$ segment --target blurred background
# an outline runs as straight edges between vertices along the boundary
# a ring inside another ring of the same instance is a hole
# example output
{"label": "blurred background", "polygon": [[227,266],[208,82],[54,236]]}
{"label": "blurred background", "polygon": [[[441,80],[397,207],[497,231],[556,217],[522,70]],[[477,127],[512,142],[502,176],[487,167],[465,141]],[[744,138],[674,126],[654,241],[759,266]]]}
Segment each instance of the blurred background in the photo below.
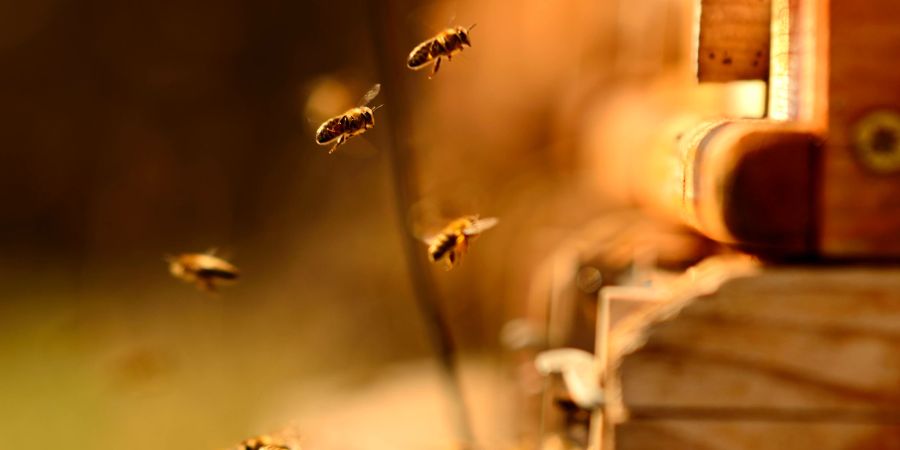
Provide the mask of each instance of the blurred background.
{"label": "blurred background", "polygon": [[[505,322],[528,313],[527,299],[542,263],[581,226],[608,212],[630,208],[635,202],[620,182],[629,176],[630,158],[613,157],[612,147],[638,158],[650,138],[640,132],[671,113],[760,115],[762,92],[758,86],[695,85],[690,61],[692,2],[681,0],[386,1],[160,1],[142,4],[104,0],[0,0],[0,171],[0,284],[0,440],[6,448],[134,449],[225,448],[245,438],[292,424],[308,448],[453,448],[452,424],[433,351],[415,301],[403,240],[461,214],[500,217],[500,224],[478,239],[457,269],[427,268],[459,349],[464,383],[478,437],[487,448],[504,448],[522,440],[510,409],[516,394],[498,337]],[[168,275],[164,255],[215,249],[243,270],[240,282],[213,298]],[[330,155],[312,139],[318,123],[351,107],[373,83],[382,83],[375,128]],[[409,49],[449,25],[473,25],[471,48],[444,64],[435,79],[403,67]]]}

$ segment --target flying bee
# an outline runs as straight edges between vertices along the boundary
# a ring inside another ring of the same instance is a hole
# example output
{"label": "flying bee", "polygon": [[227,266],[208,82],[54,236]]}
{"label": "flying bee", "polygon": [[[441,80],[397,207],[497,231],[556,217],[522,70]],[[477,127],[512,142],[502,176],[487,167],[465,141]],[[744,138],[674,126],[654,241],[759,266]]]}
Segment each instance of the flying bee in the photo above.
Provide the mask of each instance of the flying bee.
{"label": "flying bee", "polygon": [[357,107],[351,109],[340,115],[327,119],[316,131],[316,142],[320,145],[327,145],[332,142],[336,141],[329,151],[329,154],[333,153],[338,147],[346,142],[349,138],[361,134],[374,127],[374,111],[381,107],[381,105],[371,108],[365,106],[378,95],[381,85],[376,83],[360,100]]}
{"label": "flying bee", "polygon": [[430,261],[436,263],[444,258],[447,271],[452,269],[466,251],[470,241],[486,230],[491,228],[499,222],[497,218],[486,218],[482,219],[477,215],[469,215],[454,220],[444,227],[437,235],[424,239],[428,247],[427,251]]}
{"label": "flying bee", "polygon": [[232,264],[214,255],[216,251],[212,250],[206,253],[188,253],[166,257],[166,260],[169,264],[169,270],[172,275],[186,282],[194,283],[198,288],[207,292],[216,292],[217,283],[236,280],[239,275],[239,270]]}
{"label": "flying bee", "polygon": [[293,450],[292,448],[282,443],[276,443],[272,437],[267,435],[261,435],[256,437],[250,438],[243,441],[237,446],[237,450]]}
{"label": "flying bee", "polygon": [[465,46],[472,47],[468,35],[468,34],[476,25],[474,24],[467,29],[461,26],[454,28],[447,28],[435,36],[425,41],[418,45],[410,52],[407,63],[407,67],[414,70],[418,70],[425,67],[429,64],[434,63],[429,79],[433,77],[439,70],[442,58],[446,57],[448,61],[452,59],[452,55],[461,52]]}

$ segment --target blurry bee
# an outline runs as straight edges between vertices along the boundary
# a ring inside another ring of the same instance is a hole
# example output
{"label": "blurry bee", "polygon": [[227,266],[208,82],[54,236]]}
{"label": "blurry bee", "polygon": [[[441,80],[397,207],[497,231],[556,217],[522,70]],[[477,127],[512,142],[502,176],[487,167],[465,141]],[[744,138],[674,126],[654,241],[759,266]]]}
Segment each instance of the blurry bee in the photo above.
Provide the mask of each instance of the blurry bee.
{"label": "blurry bee", "polygon": [[187,282],[194,283],[199,289],[209,292],[215,292],[217,282],[232,281],[238,278],[239,270],[232,264],[214,255],[216,251],[212,250],[206,253],[187,253],[172,257],[167,257],[166,260],[169,264],[170,274]]}
{"label": "blurry bee", "polygon": [[476,215],[469,215],[454,220],[447,225],[437,235],[424,239],[428,247],[427,252],[431,262],[437,262],[445,258],[446,269],[450,271],[466,251],[470,241],[486,230],[495,226],[499,220],[495,218],[480,218]]}
{"label": "blurry bee", "polygon": [[333,141],[337,140],[329,151],[329,155],[351,137],[361,134],[374,127],[374,119],[373,112],[378,109],[381,105],[371,108],[365,106],[378,95],[381,85],[376,83],[360,100],[357,107],[351,109],[340,115],[327,119],[316,131],[316,142],[320,145],[327,145]]}
{"label": "blurry bee", "polygon": [[256,437],[250,438],[243,441],[237,446],[237,450],[295,450],[290,447],[281,443],[276,443],[274,439],[267,435],[261,435]]}
{"label": "blurry bee", "polygon": [[447,28],[435,36],[418,45],[410,52],[407,63],[407,67],[414,70],[418,70],[426,67],[429,63],[434,63],[429,79],[433,77],[438,71],[443,57],[452,60],[452,55],[462,51],[465,46],[471,46],[468,34],[476,25],[474,24],[467,29],[461,26],[454,28]]}

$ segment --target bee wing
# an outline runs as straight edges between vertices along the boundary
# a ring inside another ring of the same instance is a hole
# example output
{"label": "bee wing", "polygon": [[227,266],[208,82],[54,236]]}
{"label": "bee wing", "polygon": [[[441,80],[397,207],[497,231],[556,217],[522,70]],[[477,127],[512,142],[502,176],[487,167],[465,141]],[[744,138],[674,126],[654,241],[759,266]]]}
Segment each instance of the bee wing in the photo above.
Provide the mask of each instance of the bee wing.
{"label": "bee wing", "polygon": [[418,240],[429,246],[435,239],[441,235],[443,229],[429,225],[424,225],[417,220],[410,220],[411,234]]}
{"label": "bee wing", "polygon": [[314,130],[317,132],[319,131],[321,127],[328,118],[324,118],[320,120],[317,120],[307,116],[306,118],[306,122],[309,129]]}
{"label": "bee wing", "polygon": [[416,238],[421,241],[427,245],[431,245],[434,240],[438,238],[441,234],[440,232],[435,232],[437,233],[432,232],[434,233],[424,234],[418,234],[417,233]]}
{"label": "bee wing", "polygon": [[211,256],[217,258],[226,262],[234,257],[234,252],[232,248],[226,247],[224,251],[218,247],[213,247],[201,254]]}
{"label": "bee wing", "polygon": [[463,230],[466,235],[472,235],[479,234],[495,226],[499,222],[498,218],[487,218],[479,219],[475,220],[473,224]]}
{"label": "bee wing", "polygon": [[380,83],[376,83],[359,101],[358,106],[365,106],[369,103],[379,94],[381,87]]}

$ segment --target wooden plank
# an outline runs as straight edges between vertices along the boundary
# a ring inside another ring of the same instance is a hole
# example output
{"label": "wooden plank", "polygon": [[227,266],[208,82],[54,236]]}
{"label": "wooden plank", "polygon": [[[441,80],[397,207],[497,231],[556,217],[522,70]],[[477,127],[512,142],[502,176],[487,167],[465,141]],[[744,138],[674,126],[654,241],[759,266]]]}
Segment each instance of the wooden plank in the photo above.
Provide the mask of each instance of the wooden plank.
{"label": "wooden plank", "polygon": [[828,30],[826,15],[828,3],[804,0],[772,0],[772,33],[769,90],[768,118],[775,120],[790,120],[805,123],[817,130],[823,130],[826,126],[827,92],[825,88],[828,73],[827,66]]}
{"label": "wooden plank", "polygon": [[827,423],[788,423],[749,421],[687,421],[665,420],[661,421],[636,421],[618,425],[615,430],[616,440],[614,448],[618,450],[655,450],[663,448],[667,450],[777,450],[790,449],[841,450],[854,449],[859,450],[900,449],[900,426],[879,424]]}
{"label": "wooden plank", "polygon": [[[639,348],[618,357],[622,403],[627,408],[631,405],[751,407],[806,407],[866,405],[875,408],[888,407],[900,401],[900,361],[890,355],[900,354],[900,268],[846,268],[820,269],[767,269],[757,275],[729,280],[713,294],[693,297],[661,321],[652,313],[638,320],[646,321],[639,335],[632,334],[630,340],[640,342]],[[708,379],[717,373],[722,382],[697,384],[690,380]]]}
{"label": "wooden plank", "polygon": [[[900,113],[900,25],[900,2],[892,0],[867,1],[833,0],[831,4],[828,98],[828,143],[823,162],[823,214],[822,247],[826,253],[842,256],[900,255],[900,172],[879,173],[861,162],[854,144],[854,131],[860,121],[875,110],[887,110]],[[900,129],[888,130],[896,142],[900,142]],[[895,145],[889,153],[900,154],[900,145]]]}
{"label": "wooden plank", "polygon": [[702,0],[700,6],[699,37],[697,59],[697,75],[700,82],[722,82],[742,80],[767,80],[769,75],[770,25],[771,7],[770,0]]}
{"label": "wooden plank", "polygon": [[[616,431],[615,448],[643,448],[645,436],[664,435],[681,445],[667,448],[758,448],[743,441],[753,436],[751,423],[796,423],[805,427],[825,423],[866,425],[858,438],[851,428],[827,437],[829,445],[816,446],[817,440],[802,443],[798,448],[858,448],[842,446],[875,438],[879,424],[900,424],[900,332],[900,266],[888,267],[758,267],[716,259],[661,288],[671,293],[669,301],[648,307],[626,319],[611,334],[610,369],[606,387],[611,403],[609,420],[618,430],[644,426],[644,422],[677,421],[680,425],[656,430],[652,427],[623,437]],[[732,428],[685,435],[678,431],[701,422],[729,421]]]}

